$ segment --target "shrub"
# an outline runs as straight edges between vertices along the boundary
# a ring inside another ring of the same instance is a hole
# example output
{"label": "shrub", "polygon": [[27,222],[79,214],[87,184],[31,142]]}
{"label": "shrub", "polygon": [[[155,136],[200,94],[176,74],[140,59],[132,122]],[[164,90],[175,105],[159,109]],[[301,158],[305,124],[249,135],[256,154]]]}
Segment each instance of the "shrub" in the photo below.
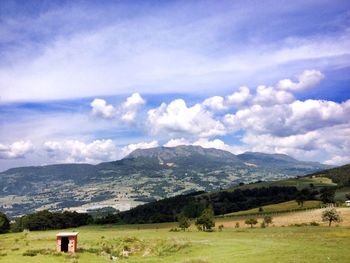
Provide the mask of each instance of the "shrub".
{"label": "shrub", "polygon": [[245,220],[245,224],[252,226],[251,227],[252,229],[254,224],[255,226],[258,222],[256,218],[249,218]]}
{"label": "shrub", "polygon": [[240,226],[239,222],[237,222],[236,221],[235,228],[239,228]]}
{"label": "shrub", "polygon": [[314,221],[313,221],[308,224],[311,226],[319,226],[320,224]]}
{"label": "shrub", "polygon": [[272,223],[272,217],[270,216],[265,216],[263,219],[263,224],[264,222],[265,226],[267,226]]}
{"label": "shrub", "polygon": [[204,231],[210,232],[211,228],[215,226],[214,215],[212,208],[207,208],[207,210],[206,208],[198,219],[197,217],[196,223],[195,223],[198,229],[200,229]]}
{"label": "shrub", "polygon": [[26,256],[31,256],[32,257],[37,255],[39,253],[36,251],[32,250],[28,250],[22,253],[24,254],[21,255]]}
{"label": "shrub", "polygon": [[184,214],[180,214],[178,217],[178,224],[179,228],[183,230],[184,231],[189,228],[191,224],[190,219],[185,216]]}

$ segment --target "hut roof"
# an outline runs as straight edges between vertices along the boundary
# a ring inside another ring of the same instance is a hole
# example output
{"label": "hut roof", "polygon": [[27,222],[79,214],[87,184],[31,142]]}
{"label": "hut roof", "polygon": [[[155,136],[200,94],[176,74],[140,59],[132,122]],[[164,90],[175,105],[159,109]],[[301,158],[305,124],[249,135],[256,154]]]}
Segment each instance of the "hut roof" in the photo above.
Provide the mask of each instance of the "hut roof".
{"label": "hut roof", "polygon": [[80,233],[78,232],[61,232],[55,235],[58,237],[63,237],[76,236]]}

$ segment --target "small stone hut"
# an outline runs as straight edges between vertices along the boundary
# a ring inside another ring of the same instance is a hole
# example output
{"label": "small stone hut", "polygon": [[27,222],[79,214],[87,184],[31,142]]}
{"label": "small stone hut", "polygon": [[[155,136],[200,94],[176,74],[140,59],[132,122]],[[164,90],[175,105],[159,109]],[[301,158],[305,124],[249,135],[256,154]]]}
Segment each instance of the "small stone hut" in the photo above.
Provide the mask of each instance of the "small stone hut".
{"label": "small stone hut", "polygon": [[57,234],[56,235],[56,248],[57,252],[66,252],[75,253],[77,249],[77,240],[78,232],[62,232]]}

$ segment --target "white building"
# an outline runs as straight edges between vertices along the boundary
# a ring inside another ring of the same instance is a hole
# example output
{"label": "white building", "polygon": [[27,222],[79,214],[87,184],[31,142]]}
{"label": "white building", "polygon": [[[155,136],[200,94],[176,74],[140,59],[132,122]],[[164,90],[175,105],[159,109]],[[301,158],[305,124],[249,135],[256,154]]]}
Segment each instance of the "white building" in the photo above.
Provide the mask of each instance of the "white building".
{"label": "white building", "polygon": [[345,201],[346,206],[350,206],[350,200],[346,200],[348,201]]}

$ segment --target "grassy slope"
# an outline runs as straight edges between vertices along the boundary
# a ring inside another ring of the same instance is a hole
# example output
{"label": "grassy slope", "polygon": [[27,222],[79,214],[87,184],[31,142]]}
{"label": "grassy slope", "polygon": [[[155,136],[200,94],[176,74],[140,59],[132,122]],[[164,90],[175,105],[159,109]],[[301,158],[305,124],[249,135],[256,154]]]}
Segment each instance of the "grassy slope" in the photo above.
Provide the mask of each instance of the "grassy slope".
{"label": "grassy slope", "polygon": [[[75,230],[80,231],[78,243],[78,248],[101,248],[103,244],[112,245],[116,248],[119,242],[127,237],[134,237],[140,240],[144,247],[142,253],[130,257],[122,262],[134,263],[139,262],[172,262],[176,263],[235,262],[291,262],[350,262],[350,255],[347,251],[350,244],[350,230],[349,225],[350,213],[345,209],[343,226],[330,228],[322,226],[318,227],[271,227],[263,229],[259,228],[252,229],[246,228],[233,229],[234,222],[227,219],[218,220],[217,225],[222,223],[226,226],[222,232],[205,233],[198,232],[193,229],[189,232],[169,232],[169,228],[174,225],[170,223],[153,225],[103,226],[95,226],[83,227]],[[52,263],[61,262],[81,262],[85,263],[96,262],[112,262],[103,256],[87,252],[78,252],[78,259],[67,258],[66,255],[40,255],[33,257],[25,257],[21,254],[29,249],[55,248],[55,234],[59,231],[43,231],[39,232],[31,232],[26,236],[22,233],[0,235],[0,244],[1,254],[8,254],[0,258],[0,262],[48,262]],[[295,213],[296,217],[307,222],[311,219],[308,212]],[[273,218],[277,225],[286,218],[280,217]],[[150,256],[143,257],[142,254],[150,247]],[[288,217],[289,223],[293,223],[293,214]],[[14,248],[19,250],[10,250]],[[194,261],[200,259],[203,261]]]}
{"label": "grassy slope", "polygon": [[316,187],[335,186],[336,186],[336,183],[333,183],[331,179],[324,177],[317,177],[313,178],[309,177],[300,177],[298,178],[292,178],[283,180],[267,182],[262,182],[250,184],[234,187],[230,189],[232,191],[236,189],[247,189],[263,187],[278,186],[294,186],[298,188],[298,189],[302,189],[308,187],[312,184]]}
{"label": "grassy slope", "polygon": [[[288,210],[299,209],[300,207],[296,201],[290,201],[286,202],[270,205],[263,206],[263,212],[267,213],[271,212],[275,212]],[[245,215],[250,214],[259,213],[259,208],[253,208],[255,209],[251,209],[243,211],[242,211],[226,214],[227,215]],[[322,202],[314,200],[312,201],[308,201],[304,202],[303,208],[313,208],[320,207],[321,203]]]}

